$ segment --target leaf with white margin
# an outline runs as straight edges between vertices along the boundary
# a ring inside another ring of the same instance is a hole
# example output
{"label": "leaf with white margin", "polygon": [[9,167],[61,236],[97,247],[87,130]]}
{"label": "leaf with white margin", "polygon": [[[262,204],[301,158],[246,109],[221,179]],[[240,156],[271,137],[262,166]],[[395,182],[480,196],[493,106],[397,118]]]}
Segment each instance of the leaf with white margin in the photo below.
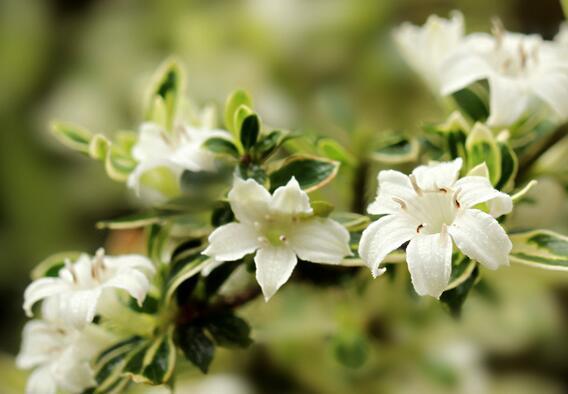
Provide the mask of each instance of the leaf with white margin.
{"label": "leaf with white margin", "polygon": [[514,263],[519,263],[542,269],[568,271],[568,237],[549,230],[535,230],[531,231],[509,235],[513,243],[513,248],[510,255],[510,261]]}

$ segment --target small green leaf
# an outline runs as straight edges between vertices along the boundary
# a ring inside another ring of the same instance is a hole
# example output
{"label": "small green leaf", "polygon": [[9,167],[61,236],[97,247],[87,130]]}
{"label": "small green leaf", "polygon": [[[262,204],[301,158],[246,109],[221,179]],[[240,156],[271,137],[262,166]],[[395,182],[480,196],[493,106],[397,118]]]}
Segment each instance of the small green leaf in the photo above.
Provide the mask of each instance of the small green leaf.
{"label": "small green leaf", "polygon": [[176,359],[176,348],[173,342],[173,328],[168,331],[168,333],[158,338],[150,347],[145,355],[141,375],[146,382],[154,385],[163,384],[169,381],[172,376],[175,367]]}
{"label": "small green leaf", "polygon": [[327,217],[333,212],[334,208],[333,204],[330,203],[325,201],[314,201],[310,203],[313,210],[313,215],[320,217]]}
{"label": "small green leaf", "polygon": [[462,111],[475,121],[485,121],[489,115],[489,109],[486,98],[487,94],[487,88],[481,83],[475,84],[456,92],[452,94],[453,99]]}
{"label": "small green leaf", "polygon": [[499,180],[496,185],[496,189],[500,190],[504,190],[511,189],[514,184],[514,180],[517,174],[518,168],[518,159],[516,154],[511,147],[509,143],[505,142],[497,142],[501,153],[501,175]]}
{"label": "small green leaf", "polygon": [[368,344],[365,338],[361,334],[349,332],[344,332],[334,338],[334,352],[338,361],[345,366],[351,368],[359,368],[365,363],[368,357]]}
{"label": "small green leaf", "polygon": [[243,121],[240,130],[240,140],[242,145],[245,150],[249,150],[256,144],[258,137],[260,129],[259,118],[253,114],[246,117]]}
{"label": "small green leaf", "polygon": [[510,255],[511,262],[518,263],[544,269],[553,270],[568,271],[568,237],[549,230],[535,230],[526,232],[513,234],[509,236],[513,244],[513,248]]}
{"label": "small green leaf", "polygon": [[138,213],[111,220],[100,221],[95,225],[99,229],[115,229],[113,230],[132,229],[144,227],[153,224],[160,223],[176,215],[175,213],[150,210],[146,212]]}
{"label": "small green leaf", "polygon": [[96,160],[104,160],[110,148],[111,143],[106,137],[101,134],[94,135],[89,144],[88,152],[90,157]]}
{"label": "small green leaf", "polygon": [[232,222],[234,219],[234,215],[228,202],[220,202],[217,207],[213,210],[211,218],[211,223],[214,227],[218,227],[225,224]]}
{"label": "small green leaf", "polygon": [[279,187],[286,185],[291,178],[295,177],[302,189],[308,192],[314,191],[328,184],[337,174],[339,167],[339,162],[326,159],[306,156],[299,156],[292,156],[285,160],[278,169],[269,174],[271,189],[272,191]]}
{"label": "small green leaf", "polygon": [[457,254],[452,257],[452,268],[450,281],[448,285],[445,290],[446,291],[453,289],[457,287],[466,281],[471,275],[477,264],[461,254]]}
{"label": "small green leaf", "polygon": [[169,130],[172,126],[180,99],[184,89],[185,81],[185,77],[182,68],[175,59],[169,59],[161,65],[154,75],[152,84],[148,94],[146,115],[146,119],[151,120],[164,125]]}
{"label": "small green leaf", "polygon": [[93,133],[75,124],[63,122],[53,122],[51,128],[53,135],[64,145],[74,150],[87,154],[89,154],[89,145],[93,137]]}
{"label": "small green leaf", "polygon": [[440,301],[446,305],[451,315],[456,318],[460,318],[463,305],[470,291],[477,282],[479,275],[479,269],[476,265],[467,278],[467,279],[457,286],[448,290],[444,291],[440,297]]}
{"label": "small green leaf", "polygon": [[241,132],[243,125],[245,119],[250,116],[254,114],[253,110],[249,107],[245,105],[240,105],[237,109],[234,115],[234,127],[236,128],[235,132],[235,136],[237,141],[241,142]]}
{"label": "small green leaf", "polygon": [[230,313],[213,316],[207,319],[205,326],[212,336],[216,343],[220,346],[231,348],[237,347],[244,348],[248,347],[252,342],[250,335],[250,328],[246,321]]}
{"label": "small green leaf", "polygon": [[225,125],[227,129],[235,134],[237,133],[239,129],[235,123],[235,116],[238,109],[243,105],[249,108],[252,108],[252,100],[248,94],[248,93],[242,90],[236,90],[229,96],[226,102],[225,107]]}
{"label": "small green leaf", "polygon": [[130,157],[122,153],[118,150],[111,146],[107,153],[105,161],[105,168],[107,173],[111,179],[121,182],[125,182],[128,178],[131,172],[133,172],[137,165],[136,161]]}
{"label": "small green leaf", "polygon": [[458,157],[466,158],[466,152],[465,145],[467,136],[470,130],[470,126],[459,111],[455,111],[450,115],[446,121],[440,124],[424,126],[425,131],[430,134],[430,136],[441,138],[443,142],[442,142],[441,146],[443,150],[449,152],[450,158],[455,159]]}
{"label": "small green leaf", "polygon": [[360,231],[366,228],[370,222],[370,218],[364,215],[348,212],[333,212],[330,216],[333,220],[337,221],[351,232],[355,232]]}
{"label": "small green leaf", "polygon": [[170,302],[178,287],[187,280],[200,273],[204,266],[210,262],[210,258],[199,253],[179,261],[176,265],[177,265],[175,274],[170,276],[167,282],[166,300]]}
{"label": "small green leaf", "polygon": [[470,133],[466,140],[467,160],[468,168],[470,169],[484,162],[486,163],[489,171],[491,183],[495,185],[501,177],[501,151],[490,129],[486,126],[480,123],[476,123]]}
{"label": "small green leaf", "polygon": [[372,152],[371,157],[374,160],[381,163],[396,164],[406,163],[415,161],[418,159],[419,151],[419,144],[416,139],[399,136],[400,137],[392,138],[380,146]]}
{"label": "small green leaf", "polygon": [[273,131],[261,138],[256,144],[253,149],[254,155],[260,160],[264,160],[270,156],[283,142],[285,139],[285,134],[280,131]]}
{"label": "small green leaf", "polygon": [[348,151],[341,145],[336,141],[330,138],[321,138],[317,140],[317,148],[318,154],[327,158],[340,162],[345,165],[354,166],[357,164],[357,160],[355,156]]}
{"label": "small green leaf", "polygon": [[223,138],[215,137],[207,140],[204,145],[207,149],[215,153],[221,154],[225,154],[235,158],[239,158],[239,152],[237,147],[230,141]]}
{"label": "small green leaf", "polygon": [[61,252],[50,256],[45,259],[38,264],[32,271],[31,276],[33,280],[48,276],[53,277],[57,276],[60,269],[65,265],[65,261],[70,260],[68,261],[72,262],[76,261],[82,253],[77,251],[70,251],[66,252]]}
{"label": "small green leaf", "polygon": [[177,342],[183,353],[188,360],[199,368],[203,373],[207,373],[215,352],[215,344],[205,333],[202,327],[190,325],[179,327],[177,333]]}

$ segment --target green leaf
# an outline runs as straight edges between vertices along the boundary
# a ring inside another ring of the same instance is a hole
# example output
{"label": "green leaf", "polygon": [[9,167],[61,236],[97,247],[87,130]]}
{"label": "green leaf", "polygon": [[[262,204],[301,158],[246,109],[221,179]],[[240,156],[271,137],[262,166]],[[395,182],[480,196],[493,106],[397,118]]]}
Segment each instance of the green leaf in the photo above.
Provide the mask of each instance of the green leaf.
{"label": "green leaf", "polygon": [[368,344],[364,336],[358,333],[344,332],[334,338],[334,353],[338,361],[345,366],[351,368],[359,368],[365,363],[368,357]]}
{"label": "green leaf", "polygon": [[210,258],[199,253],[195,255],[188,257],[181,261],[182,264],[176,264],[178,266],[174,275],[171,275],[167,282],[166,300],[170,302],[178,287],[187,280],[200,273],[204,266],[210,262]]}
{"label": "green leaf", "polygon": [[147,247],[147,255],[151,260],[155,261],[162,262],[162,252],[170,234],[170,226],[164,226],[157,224],[152,224],[147,230],[147,239],[146,243]]}
{"label": "green leaf", "polygon": [[310,192],[318,189],[329,183],[337,174],[339,167],[339,162],[321,158],[296,155],[298,156],[292,156],[285,160],[278,169],[269,174],[271,189],[272,191],[279,187],[286,185],[291,178],[295,177],[303,190]]}
{"label": "green leaf", "polygon": [[184,89],[185,77],[182,68],[175,59],[169,59],[161,65],[154,75],[147,101],[146,119],[151,120],[164,125],[169,130],[172,126],[180,99]]}
{"label": "green leaf", "polygon": [[105,169],[109,177],[114,180],[121,182],[125,182],[128,178],[131,172],[133,172],[137,165],[137,163],[134,159],[111,146],[107,153],[105,161]]}
{"label": "green leaf", "polygon": [[51,130],[54,136],[64,145],[74,150],[87,154],[89,154],[89,145],[93,137],[93,133],[75,124],[63,122],[53,122],[51,126]]}
{"label": "green leaf", "polygon": [[460,254],[455,254],[452,258],[452,268],[450,281],[448,285],[445,290],[446,291],[453,289],[457,287],[466,281],[471,275],[476,266],[476,262],[472,261],[467,257]]}
{"label": "green leaf", "polygon": [[242,164],[237,167],[239,176],[244,180],[249,179],[254,179],[258,183],[268,188],[270,181],[265,171],[262,166],[254,164]]}
{"label": "green leaf", "polygon": [[371,158],[376,161],[381,163],[398,164],[417,161],[420,149],[418,141],[416,139],[399,136],[395,138],[391,138],[388,142],[382,144],[371,153]]}
{"label": "green leaf", "polygon": [[477,282],[479,274],[479,267],[476,265],[467,278],[467,279],[457,286],[448,290],[444,291],[440,297],[440,301],[447,306],[450,313],[453,317],[458,318],[461,316],[461,311],[464,303],[470,291]]}
{"label": "green leaf", "polygon": [[513,243],[513,247],[510,256],[512,263],[519,263],[542,269],[568,271],[568,237],[549,230],[535,230],[531,231],[509,235]]}
{"label": "green leaf", "polygon": [[333,212],[334,208],[333,204],[330,203],[325,201],[312,201],[311,204],[314,216],[323,217],[327,217]]}
{"label": "green leaf", "polygon": [[244,119],[241,126],[240,131],[240,140],[243,147],[247,151],[251,149],[256,143],[259,135],[260,127],[259,119],[255,114],[251,114]]}
{"label": "green leaf", "polygon": [[478,83],[458,91],[452,94],[453,99],[463,112],[469,116],[473,121],[485,121],[489,115],[489,109],[486,98],[487,94],[487,89],[483,83]]}
{"label": "green leaf", "polygon": [[65,265],[65,261],[68,260],[72,262],[76,261],[82,253],[78,251],[70,251],[66,252],[61,252],[50,256],[45,259],[38,264],[32,271],[31,276],[33,280],[38,279],[42,277],[53,277],[57,276],[60,269]]}
{"label": "green leaf", "polygon": [[230,313],[215,315],[207,319],[205,326],[217,344],[220,346],[231,348],[246,348],[252,343],[252,339],[250,337],[250,328],[246,321]]}
{"label": "green leaf", "polygon": [[146,212],[138,213],[111,220],[100,221],[95,225],[99,229],[115,229],[113,230],[132,229],[144,227],[152,224],[161,223],[173,216],[177,215],[176,213],[151,210]]}
{"label": "green leaf", "polygon": [[357,160],[355,156],[348,151],[341,145],[336,141],[330,138],[321,138],[317,140],[317,150],[318,154],[325,157],[342,163],[349,166],[357,166]]}
{"label": "green leaf", "polygon": [[501,175],[499,180],[496,185],[496,189],[501,190],[505,189],[505,190],[513,188],[515,178],[517,174],[518,168],[518,159],[516,154],[511,147],[509,143],[499,141],[498,144],[501,154]]}
{"label": "green leaf", "polygon": [[261,138],[256,144],[253,149],[253,153],[258,160],[264,160],[270,156],[285,140],[285,134],[280,131],[273,131]]}
{"label": "green leaf", "polygon": [[215,228],[233,221],[234,219],[234,215],[228,202],[220,202],[217,207],[213,210],[211,218],[211,223]]}
{"label": "green leaf", "polygon": [[234,115],[234,119],[235,135],[237,141],[241,142],[241,131],[245,119],[254,114],[253,110],[249,107],[245,105],[240,105],[242,106],[238,107]]}
{"label": "green leaf", "polygon": [[237,147],[230,141],[226,139],[218,137],[214,137],[207,140],[204,145],[207,149],[215,153],[221,154],[225,154],[238,159],[240,155]]}
{"label": "green leaf", "polygon": [[245,106],[252,109],[253,105],[252,100],[248,94],[248,93],[242,90],[236,90],[229,96],[226,102],[225,107],[225,125],[227,129],[237,135],[238,129],[235,124],[235,116],[237,111],[241,106]]}
{"label": "green leaf", "polygon": [[215,352],[215,344],[205,333],[202,327],[190,325],[179,327],[177,333],[177,342],[183,353],[186,358],[200,369],[203,373],[207,373]]}
{"label": "green leaf", "polygon": [[110,148],[111,144],[107,138],[101,134],[94,135],[89,144],[88,151],[90,157],[96,160],[104,160]]}
{"label": "green leaf", "polygon": [[486,163],[489,171],[491,183],[494,185],[498,182],[501,177],[501,150],[496,141],[490,129],[486,126],[480,123],[476,123],[470,133],[466,140],[467,160],[468,168],[470,169],[484,162]]}
{"label": "green leaf", "polygon": [[145,355],[141,375],[134,379],[136,381],[143,381],[154,385],[166,383],[171,379],[175,367],[176,359],[176,348],[173,342],[173,327],[164,335],[158,338],[149,348]]}
{"label": "green leaf", "polygon": [[460,112],[454,111],[445,122],[435,125],[428,125],[424,126],[425,131],[430,134],[442,139],[443,143],[441,145],[444,151],[448,151],[451,159],[455,159],[458,157],[466,158],[466,153],[465,146],[467,135],[470,129],[469,125]]}
{"label": "green leaf", "polygon": [[333,212],[330,216],[333,220],[337,221],[351,232],[355,232],[360,231],[366,228],[370,222],[370,218],[364,215],[348,212]]}

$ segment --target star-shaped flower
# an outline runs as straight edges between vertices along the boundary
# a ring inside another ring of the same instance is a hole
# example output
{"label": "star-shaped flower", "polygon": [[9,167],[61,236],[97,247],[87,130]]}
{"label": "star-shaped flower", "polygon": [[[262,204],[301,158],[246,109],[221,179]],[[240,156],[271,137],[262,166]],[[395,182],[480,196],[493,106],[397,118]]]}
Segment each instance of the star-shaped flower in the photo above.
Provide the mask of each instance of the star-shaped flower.
{"label": "star-shaped flower", "polygon": [[96,255],[92,258],[86,254],[81,255],[75,263],[67,261],[65,267],[60,270],[58,277],[46,277],[35,280],[26,289],[24,295],[24,309],[28,316],[32,316],[32,306],[37,302],[43,299],[49,304],[50,317],[54,320],[59,320],[70,325],[80,326],[93,321],[99,300],[105,290],[110,289],[123,289],[138,301],[139,306],[143,302],[150,288],[150,283],[148,277],[154,274],[155,269],[151,261],[142,255],[126,255],[114,257],[105,256],[103,248],[98,250]]}
{"label": "star-shaped flower", "polygon": [[290,277],[298,259],[316,263],[337,264],[346,256],[351,254],[349,244],[349,233],[343,226],[331,219],[314,216],[308,195],[302,190],[294,177],[287,184],[276,189],[272,195],[263,187],[252,179],[244,180],[236,178],[228,197],[231,207],[238,221],[220,226],[209,237],[209,246],[203,253],[220,261],[233,261],[255,252],[256,278],[262,289],[266,300],[272,297],[276,292]]}
{"label": "star-shaped flower", "polygon": [[[172,197],[178,187],[179,178],[184,170],[199,171],[215,171],[215,155],[203,146],[206,140],[214,137],[230,139],[230,134],[222,130],[194,127],[186,125],[178,125],[169,133],[161,126],[155,123],[144,123],[141,127],[138,140],[132,151],[133,158],[137,160],[138,164],[134,171],[129,175],[128,186],[133,189],[139,196],[144,192],[150,199],[159,200],[162,194],[171,194],[165,197]],[[164,190],[156,191],[145,187],[143,176],[153,169],[161,169],[167,172],[161,176],[171,176],[174,184]]]}
{"label": "star-shaped flower", "polygon": [[490,115],[487,123],[492,126],[508,126],[519,120],[531,109],[548,108],[561,120],[568,119],[568,47],[558,42],[543,40],[539,35],[526,35],[507,32],[497,23],[493,35],[478,33],[467,36],[462,43],[444,63],[441,69],[441,95],[447,95],[456,92],[479,80],[488,80],[490,89]]}
{"label": "star-shaped flower", "polygon": [[[414,287],[419,295],[429,295],[438,298],[447,286],[450,278],[453,242],[465,255],[491,269],[509,264],[509,255],[512,245],[506,233],[495,218],[512,211],[512,199],[507,195],[494,189],[485,176],[467,176],[457,179],[462,165],[462,159],[457,159],[452,162],[447,162],[417,167],[410,176],[391,170],[381,171],[378,176],[378,198],[367,208],[370,214],[384,215],[364,231],[359,245],[359,254],[371,269],[375,277],[386,271],[380,265],[386,255],[410,241],[406,249],[406,258]],[[480,203],[488,203],[489,213],[476,208]]]}
{"label": "star-shaped flower", "polygon": [[28,379],[26,390],[26,394],[55,394],[58,388],[74,393],[79,393],[96,384],[90,363],[91,359],[107,346],[111,344],[112,338],[97,326],[90,325],[81,330],[71,326],[44,320],[32,320],[26,324],[23,331],[21,348],[16,360],[17,367],[23,369],[34,369]]}
{"label": "star-shaped flower", "polygon": [[450,19],[445,19],[432,14],[423,26],[418,26],[408,23],[404,23],[394,31],[393,38],[399,50],[406,61],[427,83],[432,90],[438,94],[440,85],[440,79],[442,75],[440,67],[446,59],[458,45],[461,41],[464,35],[464,26],[463,15],[459,12],[453,12]]}

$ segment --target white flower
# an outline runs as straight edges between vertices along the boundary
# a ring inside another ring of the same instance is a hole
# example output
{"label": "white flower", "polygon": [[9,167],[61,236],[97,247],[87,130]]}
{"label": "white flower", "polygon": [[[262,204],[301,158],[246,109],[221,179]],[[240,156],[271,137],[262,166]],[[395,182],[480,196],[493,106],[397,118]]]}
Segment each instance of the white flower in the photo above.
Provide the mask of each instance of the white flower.
{"label": "white flower", "polygon": [[286,186],[279,187],[272,195],[263,187],[252,179],[244,180],[235,177],[235,182],[228,196],[231,207],[238,221],[221,226],[212,233],[209,238],[210,245],[203,253],[212,257],[219,261],[230,261],[237,260],[255,251],[256,277],[267,301],[289,279],[297,262],[297,257],[303,260],[317,263],[338,264],[345,256],[350,254],[348,230],[332,219],[313,216],[308,195],[300,187],[295,178],[291,179]]}
{"label": "white flower", "polygon": [[24,309],[28,316],[32,315],[32,306],[37,302],[43,299],[49,304],[48,313],[52,319],[59,320],[71,325],[80,326],[93,321],[100,297],[106,289],[122,289],[129,293],[141,306],[150,287],[148,276],[153,274],[155,270],[151,261],[142,255],[126,255],[114,257],[104,256],[104,250],[99,249],[94,259],[83,253],[75,263],[66,262],[66,266],[60,270],[58,277],[46,277],[35,280],[26,289],[24,295]]}
{"label": "white flower", "polygon": [[82,330],[69,326],[42,320],[31,320],[24,326],[21,349],[16,359],[17,367],[23,369],[34,369],[29,378],[26,390],[26,394],[55,394],[58,388],[74,393],[79,393],[86,389],[95,385],[94,375],[90,365],[91,359],[111,343],[111,338],[98,327],[91,324]]}
{"label": "white flower", "polygon": [[435,15],[431,15],[423,26],[417,26],[406,22],[394,31],[394,40],[407,63],[425,80],[432,90],[439,93],[440,79],[442,72],[440,67],[452,51],[456,48],[463,38],[464,32],[464,27],[463,16],[460,12],[454,11],[451,15],[450,19],[441,18]]}
{"label": "white flower", "polygon": [[482,33],[473,34],[465,38],[462,44],[443,64],[441,78],[441,95],[449,95],[466,87],[475,81],[487,79],[490,87],[490,115],[487,123],[492,126],[508,126],[519,120],[530,110],[536,110],[542,107],[552,110],[562,121],[568,117],[568,47],[549,41],[543,41],[540,36],[506,32],[497,26],[493,35]]}
{"label": "white flower", "polygon": [[555,37],[554,40],[559,43],[563,45],[568,46],[568,23],[564,22],[563,22],[560,27],[559,31]]}
{"label": "white flower", "polygon": [[[142,177],[151,170],[160,168],[166,170],[173,177],[176,187],[183,170],[200,171],[215,171],[215,154],[202,146],[207,139],[215,137],[230,139],[230,135],[227,131],[192,127],[185,125],[179,125],[173,129],[171,133],[166,132],[163,127],[155,123],[144,123],[141,127],[138,140],[132,151],[133,158],[137,160],[138,164],[134,171],[129,175],[128,186],[134,190],[140,197],[144,184]],[[160,192],[167,195],[169,191],[146,191],[151,198],[159,199]]]}
{"label": "white flower", "polygon": [[[381,171],[378,176],[378,197],[368,208],[368,213],[385,215],[368,227],[363,233],[359,248],[360,255],[370,267],[374,276],[382,274],[386,270],[379,267],[386,255],[410,240],[405,252],[414,287],[418,294],[439,297],[448,284],[451,272],[452,240],[465,255],[493,270],[509,263],[508,257],[512,245],[505,231],[494,218],[510,212],[512,208],[511,197],[494,189],[485,176],[467,176],[457,180],[462,163],[461,158],[453,161],[417,167],[410,176],[391,170]],[[489,214],[473,207],[486,202],[491,206]]]}

